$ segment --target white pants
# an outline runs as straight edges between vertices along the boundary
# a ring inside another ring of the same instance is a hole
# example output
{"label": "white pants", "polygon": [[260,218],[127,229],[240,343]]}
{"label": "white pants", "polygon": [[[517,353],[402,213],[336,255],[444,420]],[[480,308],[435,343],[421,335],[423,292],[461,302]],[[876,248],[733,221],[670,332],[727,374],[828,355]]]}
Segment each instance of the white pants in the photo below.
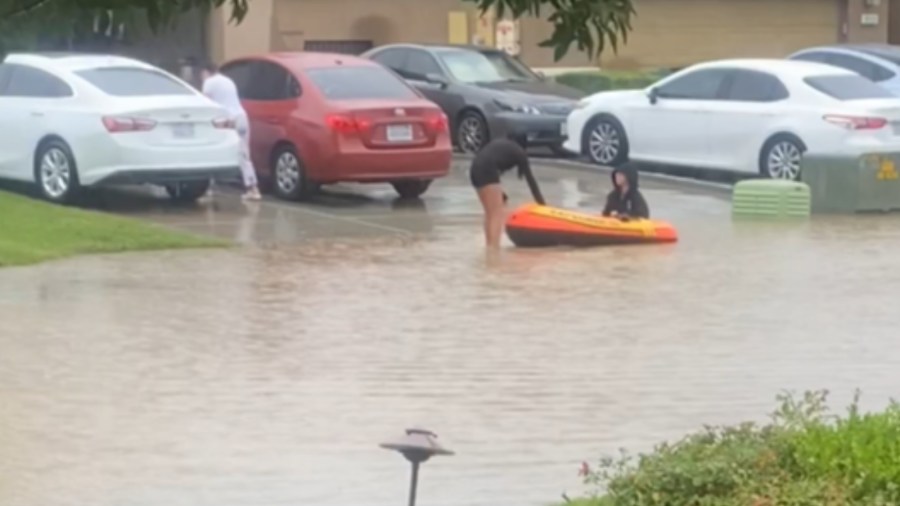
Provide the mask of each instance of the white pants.
{"label": "white pants", "polygon": [[240,167],[245,187],[250,188],[257,186],[257,178],[250,154],[250,130],[247,115],[243,114],[235,118],[236,129],[240,139]]}

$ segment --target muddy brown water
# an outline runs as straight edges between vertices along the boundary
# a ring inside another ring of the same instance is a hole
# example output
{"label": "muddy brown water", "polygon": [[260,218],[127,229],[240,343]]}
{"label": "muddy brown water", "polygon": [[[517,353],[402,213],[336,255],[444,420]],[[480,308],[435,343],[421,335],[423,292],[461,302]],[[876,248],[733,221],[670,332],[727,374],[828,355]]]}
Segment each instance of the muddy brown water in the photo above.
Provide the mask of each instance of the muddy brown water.
{"label": "muddy brown water", "polygon": [[[432,429],[457,455],[428,462],[422,470],[420,505],[543,505],[580,491],[577,465],[623,447],[638,450],[706,424],[763,419],[782,389],[830,388],[844,402],[858,386],[873,407],[895,395],[900,357],[895,272],[900,244],[897,215],[818,219],[810,223],[732,223],[726,201],[716,196],[646,185],[653,212],[678,224],[683,240],[678,245],[584,250],[508,251],[498,260],[487,262],[482,253],[474,198],[460,182],[440,184],[421,209],[391,209],[386,193],[351,209],[264,204],[256,213],[239,214],[237,202],[220,204],[240,217],[233,221],[159,214],[153,220],[209,229],[252,245],[232,250],[90,257],[0,272],[0,498],[3,506],[166,506],[404,505],[409,468],[400,457],[379,449],[376,444],[415,424]],[[597,207],[605,181],[565,173],[544,184],[553,201],[572,207]]]}

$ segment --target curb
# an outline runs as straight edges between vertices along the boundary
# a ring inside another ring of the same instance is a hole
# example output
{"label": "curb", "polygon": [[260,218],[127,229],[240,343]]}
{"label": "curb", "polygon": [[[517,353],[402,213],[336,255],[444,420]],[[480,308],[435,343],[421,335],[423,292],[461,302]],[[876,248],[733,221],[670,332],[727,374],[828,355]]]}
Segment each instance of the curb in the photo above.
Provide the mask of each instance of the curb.
{"label": "curb", "polygon": [[[660,183],[679,185],[720,193],[731,194],[734,186],[731,184],[708,181],[687,177],[673,175],[652,171],[641,171],[640,178]],[[572,170],[583,172],[611,174],[613,168],[606,166],[601,166],[582,161],[537,157],[531,157],[532,163],[536,166],[546,166],[557,169]],[[474,157],[454,152],[453,157],[454,161],[471,161]]]}

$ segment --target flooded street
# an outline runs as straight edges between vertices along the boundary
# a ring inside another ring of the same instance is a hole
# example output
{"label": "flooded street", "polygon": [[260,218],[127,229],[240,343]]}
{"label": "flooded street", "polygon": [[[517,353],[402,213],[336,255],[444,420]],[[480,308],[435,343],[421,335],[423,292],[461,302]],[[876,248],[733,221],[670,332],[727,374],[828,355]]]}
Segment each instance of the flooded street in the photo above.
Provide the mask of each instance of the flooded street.
{"label": "flooded street", "polygon": [[[456,506],[539,506],[579,493],[578,464],[624,448],[639,450],[707,424],[764,419],[782,389],[833,389],[836,402],[846,402],[857,386],[864,391],[864,404],[880,406],[897,392],[895,374],[900,364],[894,271],[900,249],[899,216],[820,218],[808,223],[732,223],[726,193],[645,181],[644,192],[654,215],[678,226],[682,241],[675,245],[578,250],[506,251],[496,263],[485,260],[476,197],[460,175],[435,185],[420,208],[396,207],[388,188],[356,188],[357,196],[336,194],[310,206],[268,202],[249,209],[229,195],[203,210],[169,210],[151,203],[113,209],[180,228],[218,234],[246,245],[232,250],[90,257],[0,272],[0,502],[5,506],[395,506],[407,500],[408,464],[376,445],[413,425],[430,428],[458,455],[427,462],[422,471],[418,504]],[[600,209],[609,180],[607,175],[546,168],[539,175],[549,201],[569,208]],[[512,202],[524,201],[524,185],[510,176],[507,186]]]}

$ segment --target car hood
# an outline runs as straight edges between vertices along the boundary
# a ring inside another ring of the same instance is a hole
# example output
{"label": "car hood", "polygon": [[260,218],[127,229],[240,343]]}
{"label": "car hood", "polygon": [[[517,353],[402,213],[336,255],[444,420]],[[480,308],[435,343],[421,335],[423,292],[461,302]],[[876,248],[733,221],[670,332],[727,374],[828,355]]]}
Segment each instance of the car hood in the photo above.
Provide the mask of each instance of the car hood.
{"label": "car hood", "polygon": [[509,98],[515,101],[544,103],[566,101],[576,101],[584,97],[584,93],[574,88],[550,81],[537,81],[521,82],[509,81],[511,82],[479,83],[472,85],[482,89],[494,92],[498,98]]}
{"label": "car hood", "polygon": [[624,90],[604,91],[592,94],[584,99],[586,101],[590,103],[601,102],[608,100],[638,99],[647,100],[647,92],[643,89]]}

